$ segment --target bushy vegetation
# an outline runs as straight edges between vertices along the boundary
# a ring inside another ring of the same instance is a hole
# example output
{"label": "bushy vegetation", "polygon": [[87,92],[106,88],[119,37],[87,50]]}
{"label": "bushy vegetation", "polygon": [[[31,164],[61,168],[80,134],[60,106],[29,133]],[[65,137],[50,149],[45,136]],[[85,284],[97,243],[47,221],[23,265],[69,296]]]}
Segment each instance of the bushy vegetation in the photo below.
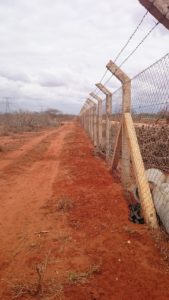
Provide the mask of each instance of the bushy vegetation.
{"label": "bushy vegetation", "polygon": [[60,126],[62,122],[72,119],[74,116],[70,115],[66,115],[55,109],[49,109],[49,110],[42,112],[33,112],[21,111],[10,113],[6,113],[0,114],[0,135],[7,135],[12,133],[16,133],[30,131],[36,131],[45,128],[56,127]]}

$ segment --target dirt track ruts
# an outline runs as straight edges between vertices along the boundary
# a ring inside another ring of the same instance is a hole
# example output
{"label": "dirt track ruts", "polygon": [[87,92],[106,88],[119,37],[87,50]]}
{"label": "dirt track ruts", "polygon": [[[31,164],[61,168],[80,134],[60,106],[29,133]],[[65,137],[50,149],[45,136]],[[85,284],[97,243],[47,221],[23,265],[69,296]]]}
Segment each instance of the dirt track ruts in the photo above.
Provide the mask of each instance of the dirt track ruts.
{"label": "dirt track ruts", "polygon": [[[157,247],[149,231],[145,225],[135,225],[129,222],[127,207],[120,184],[114,179],[101,159],[95,156],[90,141],[78,124],[75,122],[66,124],[60,128],[34,139],[33,144],[25,147],[24,153],[12,157],[12,152],[10,155],[11,163],[1,169],[0,199],[0,299],[7,300],[12,300],[12,284],[18,281],[22,283],[35,282],[37,278],[35,268],[37,264],[42,263],[48,254],[49,258],[48,266],[45,272],[45,280],[52,278],[62,289],[51,299],[96,300],[157,299],[162,300],[169,299],[169,276],[167,264]],[[69,211],[58,210],[57,202],[63,198],[68,200],[72,205]],[[26,294],[24,297],[17,299],[39,299]],[[74,274],[76,280],[72,280],[71,274]],[[90,273],[91,268],[97,272]]]}

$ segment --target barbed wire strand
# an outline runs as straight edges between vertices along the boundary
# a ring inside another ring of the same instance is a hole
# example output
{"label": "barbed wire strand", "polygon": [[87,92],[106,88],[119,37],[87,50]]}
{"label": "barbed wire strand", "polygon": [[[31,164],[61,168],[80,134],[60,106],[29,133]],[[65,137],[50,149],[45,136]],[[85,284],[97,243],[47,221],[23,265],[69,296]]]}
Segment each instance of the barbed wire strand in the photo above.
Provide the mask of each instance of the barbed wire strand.
{"label": "barbed wire strand", "polygon": [[[143,16],[135,29],[131,35],[128,39],[127,41],[117,55],[114,60],[115,63],[124,51],[125,49],[131,41],[132,39],[135,35],[142,24],[144,20],[148,14],[149,13],[149,9],[151,8],[155,0],[154,1],[150,3],[149,7],[147,8],[146,12]],[[105,77],[108,71],[108,69],[106,69],[106,70],[103,74],[99,82],[101,83]],[[99,89],[96,87],[93,92],[94,93]]]}
{"label": "barbed wire strand", "polygon": [[[148,37],[161,22],[166,16],[168,12],[167,10],[167,13],[157,22],[155,24],[148,32],[140,42],[134,49],[122,62],[119,67],[120,67],[125,64],[128,60],[137,50]],[[105,86],[108,83],[115,74],[116,70],[115,71],[112,75],[111,73],[111,75],[104,84]],[[147,14],[148,9],[145,14],[142,19],[144,20],[145,17],[144,16],[147,15]],[[96,94],[97,96],[100,92],[100,89]],[[102,75],[103,80],[104,79],[105,75],[104,77]],[[107,73],[106,71],[104,74]],[[97,89],[96,87],[95,92]],[[140,22],[141,23],[144,21]]]}
{"label": "barbed wire strand", "polygon": [[[141,45],[148,37],[160,23],[165,17],[164,15],[163,18],[159,21],[155,23],[155,24],[148,32],[140,42],[132,51],[122,62],[119,66],[119,68],[127,62],[130,57],[134,54]],[[115,75],[116,71],[115,69],[115,71],[108,79],[104,84],[105,85],[109,82],[111,78]]]}

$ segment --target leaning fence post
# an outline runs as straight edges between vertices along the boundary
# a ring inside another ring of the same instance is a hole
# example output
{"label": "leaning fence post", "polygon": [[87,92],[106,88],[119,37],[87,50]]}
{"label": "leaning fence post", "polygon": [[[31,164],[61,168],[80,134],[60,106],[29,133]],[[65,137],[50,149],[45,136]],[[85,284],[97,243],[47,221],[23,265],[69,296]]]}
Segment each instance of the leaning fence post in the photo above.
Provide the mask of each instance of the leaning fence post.
{"label": "leaning fence post", "polygon": [[[128,195],[128,191],[130,187],[131,183],[131,171],[130,156],[130,152],[128,142],[128,137],[126,131],[126,129],[124,123],[124,115],[126,112],[130,112],[131,100],[131,81],[129,77],[114,63],[110,60],[106,67],[112,74],[116,76],[116,77],[122,84],[123,95],[122,104],[122,180],[126,194],[127,197]],[[121,137],[119,134],[119,138]]]}
{"label": "leaning fence post", "polygon": [[106,96],[106,159],[108,162],[110,155],[110,118],[112,111],[111,112],[112,102],[112,94],[103,84],[99,83],[95,85],[102,91],[102,94],[103,92]]}
{"label": "leaning fence post", "polygon": [[146,222],[150,227],[154,229],[158,228],[158,224],[157,220],[156,213],[154,206],[150,189],[145,173],[144,165],[140,151],[134,126],[134,124],[130,113],[125,113],[124,117],[124,121],[127,131],[132,159],[134,172],[135,177],[139,192],[140,200],[143,212],[144,218]]}
{"label": "leaning fence post", "polygon": [[97,118],[98,116],[97,123],[97,147],[100,148],[102,144],[102,99],[94,93],[92,91],[90,94],[92,97],[98,101],[98,109]]}

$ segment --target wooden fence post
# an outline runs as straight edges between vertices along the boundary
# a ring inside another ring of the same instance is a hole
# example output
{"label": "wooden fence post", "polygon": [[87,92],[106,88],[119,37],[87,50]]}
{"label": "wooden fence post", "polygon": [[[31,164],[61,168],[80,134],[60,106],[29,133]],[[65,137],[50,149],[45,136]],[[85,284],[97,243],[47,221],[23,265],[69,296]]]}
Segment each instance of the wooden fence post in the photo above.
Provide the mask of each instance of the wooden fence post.
{"label": "wooden fence post", "polygon": [[96,84],[96,85],[102,92],[103,93],[106,95],[106,159],[108,162],[110,155],[110,124],[111,126],[110,120],[112,112],[111,107],[112,109],[112,94],[105,86],[100,83]]}

